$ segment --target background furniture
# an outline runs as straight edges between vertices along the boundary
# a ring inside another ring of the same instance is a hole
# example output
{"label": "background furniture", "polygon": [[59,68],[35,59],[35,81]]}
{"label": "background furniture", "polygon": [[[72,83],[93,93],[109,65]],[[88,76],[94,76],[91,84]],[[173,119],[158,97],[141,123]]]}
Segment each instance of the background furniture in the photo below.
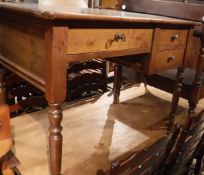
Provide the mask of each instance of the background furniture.
{"label": "background furniture", "polygon": [[121,9],[123,2],[123,0],[100,0],[99,8],[103,8],[114,9],[119,9],[117,10]]}
{"label": "background furniture", "polygon": [[176,85],[174,89],[171,111],[169,117],[169,127],[172,127],[179,98],[182,84],[185,58],[185,54],[187,49],[188,31],[180,29],[175,30],[170,27],[166,28],[160,27],[162,28],[157,28],[154,34],[153,42],[154,42],[150,55],[140,55],[128,57],[129,58],[119,59],[116,58],[110,59],[116,63],[114,71],[115,78],[114,83],[114,103],[119,103],[119,98],[121,83],[121,75],[122,69],[121,64],[132,68],[138,71],[138,70],[146,75],[150,75],[167,70],[175,68],[178,68],[176,81]]}
{"label": "background furniture", "polygon": [[68,71],[68,84],[67,101],[71,101],[79,99],[81,99],[92,96],[97,94],[104,93],[107,91],[107,83],[106,66],[106,62],[103,60],[98,60],[100,59],[96,60],[86,61],[77,62],[70,64],[70,65],[67,71]]}
{"label": "background furniture", "polygon": [[[85,61],[77,62],[70,64],[67,70],[67,79],[69,86],[67,89],[66,101],[69,102],[93,96],[94,95],[104,93],[107,91],[107,81],[106,68],[106,64],[104,60],[93,60],[89,61]],[[5,78],[6,100],[7,104],[9,105],[11,118],[19,115],[36,111],[42,109],[46,108],[48,105],[43,92],[28,82],[21,78],[17,75],[5,68]]]}
{"label": "background furniture", "polygon": [[[174,150],[172,154],[166,167],[166,172],[164,173],[168,175],[181,174],[185,174],[190,171],[191,166],[193,162],[193,158],[198,154],[202,154],[202,150],[201,149],[203,142],[204,124],[203,126],[204,120],[204,112],[201,112],[198,116],[190,117],[188,117],[183,127]],[[200,163],[198,159],[197,163],[197,167]],[[198,168],[200,170],[201,168],[202,167]]]}
{"label": "background furniture", "polygon": [[[181,92],[181,96],[189,100],[189,107],[192,114],[195,112],[194,110],[199,100],[199,99],[203,98],[203,94],[204,86],[202,79],[202,69],[203,61],[202,56],[199,56],[199,51],[202,46],[200,40],[202,40],[202,36],[194,37],[194,34],[198,36],[198,34],[203,30],[201,26],[196,28],[189,33],[189,39],[187,49],[185,56],[185,60],[184,65],[189,68],[184,73],[184,87]],[[131,11],[162,15],[175,17],[180,18],[202,21],[204,3],[201,1],[189,1],[189,3],[186,1],[180,1],[178,0],[174,1],[158,0],[160,1],[150,0],[138,1],[136,2],[131,0],[127,0],[122,2],[126,5],[126,10]],[[176,69],[166,72],[162,72],[158,74],[151,76],[147,78],[147,83],[154,86],[166,91],[173,93],[174,85],[172,87],[172,80],[176,81],[180,77],[175,75],[177,71]],[[174,112],[170,115],[174,116],[176,109],[175,107],[172,108]],[[179,88],[176,84],[174,88]],[[199,95],[195,95],[198,91]],[[195,79],[192,77],[196,75]]]}

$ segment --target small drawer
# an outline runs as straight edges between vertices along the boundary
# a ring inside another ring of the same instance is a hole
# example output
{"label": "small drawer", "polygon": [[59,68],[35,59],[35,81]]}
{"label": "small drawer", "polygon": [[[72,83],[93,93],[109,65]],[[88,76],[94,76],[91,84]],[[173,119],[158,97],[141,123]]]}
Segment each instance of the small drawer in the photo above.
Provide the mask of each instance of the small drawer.
{"label": "small drawer", "polygon": [[88,53],[104,51],[120,51],[126,49],[130,49],[141,50],[146,52],[150,52],[151,50],[152,37],[153,33],[153,29],[68,29],[68,43],[67,54],[71,54]]}
{"label": "small drawer", "polygon": [[165,29],[161,29],[159,32],[158,47],[158,51],[165,51],[169,50],[184,49],[186,47],[186,43],[188,31],[186,30],[182,30],[176,29],[178,30]]}
{"label": "small drawer", "polygon": [[170,69],[176,68],[180,66],[182,66],[183,62],[184,54],[184,49],[182,49],[178,50],[170,51],[158,52],[156,58],[156,63],[155,67],[156,71],[164,71]]}

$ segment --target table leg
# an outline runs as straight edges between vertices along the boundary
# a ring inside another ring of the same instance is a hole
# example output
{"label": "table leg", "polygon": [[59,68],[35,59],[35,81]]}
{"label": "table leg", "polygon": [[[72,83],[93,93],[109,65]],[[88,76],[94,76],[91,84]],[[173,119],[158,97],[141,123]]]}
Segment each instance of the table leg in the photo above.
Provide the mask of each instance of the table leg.
{"label": "table leg", "polygon": [[49,103],[49,113],[48,113],[50,124],[50,135],[49,139],[50,147],[50,155],[51,169],[52,175],[60,175],[61,169],[62,150],[62,135],[61,133],[62,129],[61,125],[62,117],[63,116],[62,113],[61,104],[59,103],[55,104]]}
{"label": "table leg", "polygon": [[200,35],[201,45],[200,54],[198,58],[197,68],[196,69],[196,73],[193,85],[193,88],[192,92],[191,97],[189,100],[189,117],[195,116],[195,110],[200,98],[200,92],[202,85],[203,87],[202,81],[203,77],[204,63],[204,21],[203,24],[202,31]]}
{"label": "table leg", "polygon": [[175,87],[173,93],[172,101],[171,106],[171,111],[169,115],[169,119],[168,128],[171,129],[174,123],[175,117],[178,105],[180,95],[182,86],[183,76],[184,69],[183,67],[179,67],[177,73],[176,78],[176,82]]}
{"label": "table leg", "polygon": [[50,163],[51,175],[60,175],[61,171],[62,157],[62,143],[63,139],[62,134],[62,128],[61,124],[63,116],[61,106],[64,101],[66,97],[67,85],[67,72],[68,62],[64,60],[67,56],[67,52],[68,44],[67,46],[68,36],[68,28],[63,26],[64,27],[58,26],[53,26],[47,31],[45,36],[46,40],[46,57],[47,57],[45,77],[45,95],[49,105],[48,114],[49,119],[50,123],[50,131],[49,129],[50,134],[49,138],[50,154]]}
{"label": "table leg", "polygon": [[121,82],[122,76],[121,78],[122,74],[122,66],[118,64],[114,64],[114,80],[113,89],[113,93],[114,97],[113,104],[118,104],[119,102],[120,90],[121,86]]}

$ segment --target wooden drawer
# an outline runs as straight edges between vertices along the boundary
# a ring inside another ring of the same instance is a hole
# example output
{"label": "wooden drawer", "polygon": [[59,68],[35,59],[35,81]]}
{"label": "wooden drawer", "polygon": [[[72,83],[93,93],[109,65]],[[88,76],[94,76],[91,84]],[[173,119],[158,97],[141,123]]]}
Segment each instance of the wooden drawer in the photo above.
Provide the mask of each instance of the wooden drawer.
{"label": "wooden drawer", "polygon": [[151,46],[153,30],[151,29],[68,29],[68,43],[67,54],[73,54],[86,53],[102,51],[114,51],[128,49],[134,49],[140,51],[146,52],[150,52],[151,50]]}
{"label": "wooden drawer", "polygon": [[182,30],[176,29],[178,30],[168,29],[160,29],[159,33],[158,46],[158,51],[174,50],[179,49],[184,49],[186,46],[186,42],[187,38],[188,30]]}
{"label": "wooden drawer", "polygon": [[169,69],[176,68],[180,66],[182,66],[183,62],[184,54],[184,49],[182,49],[178,50],[168,51],[158,52],[156,58],[156,63],[155,67],[156,71],[164,71]]}

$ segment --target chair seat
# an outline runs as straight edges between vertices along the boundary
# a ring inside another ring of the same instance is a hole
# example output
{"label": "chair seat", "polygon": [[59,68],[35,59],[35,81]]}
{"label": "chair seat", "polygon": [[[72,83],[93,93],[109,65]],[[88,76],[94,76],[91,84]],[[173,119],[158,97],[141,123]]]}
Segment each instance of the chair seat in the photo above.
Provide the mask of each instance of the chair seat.
{"label": "chair seat", "polygon": [[[194,84],[193,83],[195,77],[196,71],[193,69],[188,68],[186,69],[185,69],[184,73],[184,77],[183,84],[186,85],[190,86]],[[172,69],[165,72],[159,73],[156,75],[169,79],[176,81],[175,80],[177,72],[177,69]],[[202,84],[204,87],[204,79],[202,79]],[[203,75],[204,77],[204,72]]]}
{"label": "chair seat", "polygon": [[[168,71],[156,74],[151,76],[147,76],[147,82],[149,85],[157,88],[167,92],[172,93],[175,85],[175,82],[177,70],[175,69],[173,69]],[[191,69],[186,69],[184,73],[184,77],[183,84],[181,92],[181,95],[180,95],[182,98],[189,99],[190,95],[192,91],[194,78],[195,76],[195,70]],[[204,78],[202,81],[202,86],[200,90],[200,97],[198,98],[202,99],[204,96]]]}

